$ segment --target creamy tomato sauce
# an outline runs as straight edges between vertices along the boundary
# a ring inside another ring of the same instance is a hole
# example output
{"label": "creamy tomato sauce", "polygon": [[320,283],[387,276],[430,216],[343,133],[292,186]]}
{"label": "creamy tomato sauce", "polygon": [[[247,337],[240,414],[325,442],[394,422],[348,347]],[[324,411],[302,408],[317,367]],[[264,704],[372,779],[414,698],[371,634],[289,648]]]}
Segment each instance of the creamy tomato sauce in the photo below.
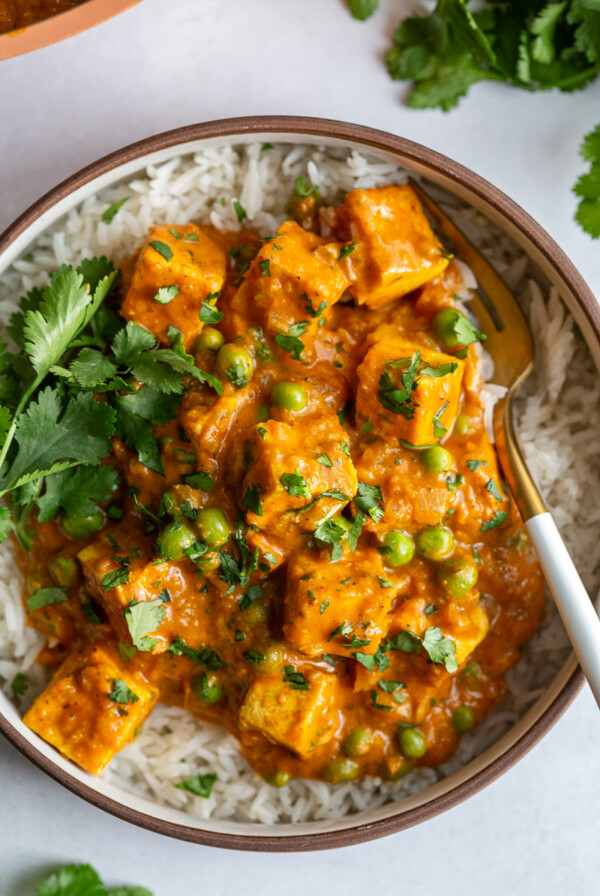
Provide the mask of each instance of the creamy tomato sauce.
{"label": "creamy tomato sauce", "polygon": [[[322,778],[333,783],[369,774],[395,780],[420,765],[435,766],[449,759],[463,734],[484,719],[506,694],[503,677],[540,621],[544,601],[542,578],[517,510],[503,486],[493,446],[484,428],[477,344],[484,338],[457,306],[460,272],[435,238],[410,186],[351,192],[339,209],[321,209],[318,193],[292,197],[289,220],[266,240],[251,232],[225,233],[192,224],[156,226],[124,270],[114,310],[170,347],[193,355],[198,368],[224,384],[220,396],[212,386],[189,377],[177,409],[148,415],[158,448],[122,433],[107,461],[121,476],[112,498],[90,517],[36,522],[32,551],[19,553],[27,581],[26,606],[30,623],[50,639],[39,659],[58,671],[26,715],[25,722],[74,761],[97,774],[135,734],[157,701],[181,706],[199,718],[223,725],[237,737],[250,764],[273,784],[283,785],[293,776]],[[63,595],[54,603],[37,597],[45,588]],[[127,400],[142,402],[138,382]]]}

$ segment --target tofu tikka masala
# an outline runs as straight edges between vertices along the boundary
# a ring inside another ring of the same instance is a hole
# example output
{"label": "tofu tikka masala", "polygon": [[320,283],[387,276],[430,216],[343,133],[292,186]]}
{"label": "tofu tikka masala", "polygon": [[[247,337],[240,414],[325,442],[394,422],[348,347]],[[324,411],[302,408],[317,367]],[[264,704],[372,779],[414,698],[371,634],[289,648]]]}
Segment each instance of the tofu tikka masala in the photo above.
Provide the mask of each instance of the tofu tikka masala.
{"label": "tofu tikka masala", "polygon": [[[324,208],[317,190],[299,178],[286,221],[265,239],[248,229],[230,233],[192,223],[156,225],[123,270],[118,288],[107,301],[116,332],[112,356],[99,359],[116,371],[126,342],[138,361],[111,392],[94,396],[137,413],[123,419],[103,467],[112,470],[112,494],[88,517],[37,515],[31,549],[19,551],[27,582],[25,601],[29,622],[49,638],[39,660],[57,671],[25,715],[26,724],[78,765],[97,775],[136,734],[158,700],[230,730],[254,769],[276,786],[296,776],[339,782],[369,775],[395,780],[419,765],[435,766],[449,759],[463,734],[482,721],[505,695],[504,675],[540,622],[544,599],[542,577],[517,511],[500,478],[495,452],[484,425],[477,343],[485,339],[455,297],[462,283],[458,267],[441,247],[409,185],[354,190],[337,208]],[[141,360],[152,345],[193,363],[199,374],[185,377],[179,393],[163,381],[161,401],[149,401]]]}

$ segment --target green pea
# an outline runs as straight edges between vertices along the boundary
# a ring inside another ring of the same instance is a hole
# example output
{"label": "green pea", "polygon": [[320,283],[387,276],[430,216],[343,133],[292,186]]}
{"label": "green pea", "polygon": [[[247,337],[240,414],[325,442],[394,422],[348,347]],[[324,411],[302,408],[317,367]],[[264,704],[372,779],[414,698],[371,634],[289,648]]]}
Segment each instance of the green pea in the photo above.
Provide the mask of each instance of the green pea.
{"label": "green pea", "polygon": [[421,556],[427,559],[435,561],[445,560],[452,552],[454,548],[454,539],[451,531],[445,527],[439,525],[426,527],[418,533],[415,540],[417,550]]}
{"label": "green pea", "polygon": [[192,687],[197,697],[204,702],[212,704],[218,702],[223,695],[223,690],[215,675],[204,672],[194,678],[192,682]]}
{"label": "green pea", "polygon": [[348,757],[358,757],[367,754],[371,748],[373,743],[373,733],[371,729],[362,727],[355,729],[349,734],[344,743],[344,751]]}
{"label": "green pea", "polygon": [[197,537],[187,524],[181,521],[175,521],[167,525],[162,531],[157,539],[157,550],[160,557],[166,560],[174,561],[182,559],[185,555],[185,550],[193,544]]}
{"label": "green pea", "polygon": [[437,473],[446,472],[452,469],[454,465],[454,458],[450,451],[440,446],[433,446],[421,452],[421,458],[425,466],[429,471]]}
{"label": "green pea", "polygon": [[78,579],[78,566],[75,558],[67,555],[59,554],[50,561],[49,566],[49,572],[56,584],[62,587],[69,587]]}
{"label": "green pea", "polygon": [[305,388],[299,383],[282,381],[276,384],[271,393],[271,401],[275,404],[287,410],[297,412],[303,410],[307,404],[307,394]]}
{"label": "green pea", "polygon": [[400,530],[393,530],[385,534],[383,541],[384,546],[388,549],[384,554],[384,562],[388,565],[394,567],[400,567],[410,562],[414,556],[415,550],[415,543],[411,536]]}
{"label": "green pea", "polygon": [[454,711],[452,719],[454,730],[459,734],[465,734],[473,728],[475,724],[475,716],[472,708],[466,705],[461,705]]}
{"label": "green pea", "polygon": [[381,770],[381,775],[385,780],[392,781],[400,780],[413,770],[414,766],[414,763],[409,761],[404,761],[398,769],[392,771],[388,767]]}
{"label": "green pea", "polygon": [[250,605],[244,612],[245,617],[248,623],[253,626],[262,624],[266,622],[269,614],[267,605],[265,603],[258,601],[253,601]]}
{"label": "green pea", "polygon": [[206,325],[196,340],[194,348],[198,352],[206,349],[211,351],[216,352],[224,345],[225,341],[223,334],[215,328]]}
{"label": "green pea", "polygon": [[283,787],[289,782],[290,778],[290,774],[286,771],[282,769],[278,769],[266,776],[265,780],[271,785],[277,787]]}
{"label": "green pea", "polygon": [[478,570],[477,565],[473,560],[463,557],[456,557],[446,561],[439,570],[438,577],[440,584],[450,597],[457,598],[462,596],[472,589],[476,585],[478,578]]}
{"label": "green pea", "polygon": [[98,533],[102,528],[104,524],[104,517],[100,510],[90,515],[82,517],[64,516],[62,519],[62,526],[67,535],[73,538],[84,538]]}
{"label": "green pea", "polygon": [[264,422],[268,420],[270,415],[270,408],[268,404],[260,405],[257,411],[257,418],[259,422]]}
{"label": "green pea", "polygon": [[283,664],[285,657],[283,648],[281,644],[277,642],[271,642],[261,651],[264,655],[264,659],[260,666],[260,670],[268,673],[277,671]]}
{"label": "green pea", "polygon": [[254,360],[248,351],[242,346],[231,343],[226,343],[218,351],[216,362],[216,369],[219,376],[228,378],[235,386],[239,388],[245,385],[252,376],[255,368]]}
{"label": "green pea", "polygon": [[469,433],[471,428],[470,418],[464,414],[459,414],[456,419],[454,428],[455,432],[459,435],[464,435]]}
{"label": "green pea", "polygon": [[342,757],[338,757],[330,761],[325,767],[322,774],[324,779],[330,783],[337,783],[354,780],[358,776],[359,770],[358,764],[351,759]]}
{"label": "green pea", "polygon": [[211,547],[219,547],[225,544],[231,536],[231,528],[227,519],[222,511],[216,507],[209,507],[199,510],[195,522],[196,527],[202,541]]}
{"label": "green pea", "polygon": [[427,743],[423,734],[415,728],[400,728],[398,736],[398,740],[401,751],[408,759],[418,759],[424,756],[427,751]]}
{"label": "green pea", "polygon": [[459,310],[452,308],[445,308],[435,314],[432,325],[435,334],[442,347],[446,350],[453,351],[463,347],[463,343],[460,343],[456,335],[457,322],[463,320],[468,329],[470,325],[466,317]]}

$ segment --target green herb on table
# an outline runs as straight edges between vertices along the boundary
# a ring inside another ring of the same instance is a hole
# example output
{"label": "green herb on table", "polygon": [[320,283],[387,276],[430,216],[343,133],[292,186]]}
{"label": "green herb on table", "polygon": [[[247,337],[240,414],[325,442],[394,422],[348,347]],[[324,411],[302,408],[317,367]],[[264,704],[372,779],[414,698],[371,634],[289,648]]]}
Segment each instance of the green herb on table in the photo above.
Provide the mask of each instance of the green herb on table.
{"label": "green herb on table", "polygon": [[[582,89],[594,82],[600,71],[600,4],[595,0],[566,0],[546,3],[534,0],[517,3],[482,2],[471,10],[465,0],[439,0],[431,13],[404,18],[395,32],[393,44],[386,57],[388,70],[392,79],[413,82],[407,104],[416,109],[439,108],[445,111],[451,110],[475,83],[482,81],[499,81],[530,92],[557,89],[566,92]],[[594,238],[600,238],[600,125],[582,142],[581,153],[591,170],[579,179],[573,190],[580,200],[575,217],[580,226]],[[365,19],[374,12],[377,5],[373,0],[347,0],[354,18]]]}
{"label": "green herb on table", "polygon": [[89,864],[72,864],[65,867],[47,876],[38,886],[35,892],[37,896],[153,896],[152,891],[140,886],[120,886],[113,888],[107,888],[95,870]]}

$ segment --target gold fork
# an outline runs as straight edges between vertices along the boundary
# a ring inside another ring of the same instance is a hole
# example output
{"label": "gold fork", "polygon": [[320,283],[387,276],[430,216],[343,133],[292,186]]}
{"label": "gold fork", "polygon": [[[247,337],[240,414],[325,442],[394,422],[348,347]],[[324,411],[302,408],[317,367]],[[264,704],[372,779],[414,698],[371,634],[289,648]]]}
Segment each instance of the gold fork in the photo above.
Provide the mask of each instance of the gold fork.
{"label": "gold fork", "polygon": [[516,300],[498,273],[457,226],[432,199],[421,185],[411,180],[411,185],[447,246],[469,265],[477,280],[478,286],[469,305],[487,338],[485,344],[495,364],[494,382],[507,388],[506,395],[497,402],[494,409],[493,426],[497,453],[504,474],[536,551],[547,582],[579,660],[600,708],[600,621],[551,515],[548,511],[528,469],[519,445],[514,426],[512,405],[514,397],[532,371],[534,358],[533,340],[528,323]]}

